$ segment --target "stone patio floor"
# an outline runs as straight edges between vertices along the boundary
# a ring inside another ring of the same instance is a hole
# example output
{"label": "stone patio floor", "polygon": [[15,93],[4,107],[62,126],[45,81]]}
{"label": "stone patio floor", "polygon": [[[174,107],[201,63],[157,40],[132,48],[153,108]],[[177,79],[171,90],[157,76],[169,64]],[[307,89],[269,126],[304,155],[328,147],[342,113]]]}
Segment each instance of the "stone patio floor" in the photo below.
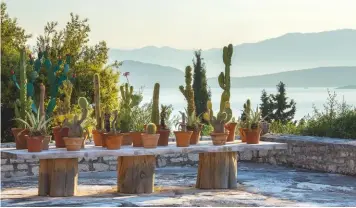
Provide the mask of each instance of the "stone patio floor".
{"label": "stone patio floor", "polygon": [[194,188],[197,168],[193,167],[169,167],[157,169],[155,181],[156,187],[155,193],[142,195],[128,195],[116,193],[116,172],[100,172],[80,173],[78,191],[80,196],[72,197],[62,197],[54,198],[37,196],[37,177],[29,177],[18,179],[4,179],[1,183],[1,206],[87,206],[91,207],[110,206],[120,207],[135,206],[219,206],[223,207],[232,206],[356,206],[356,177],[308,171],[265,164],[247,163],[240,162],[238,169],[238,188],[233,190],[198,190]]}

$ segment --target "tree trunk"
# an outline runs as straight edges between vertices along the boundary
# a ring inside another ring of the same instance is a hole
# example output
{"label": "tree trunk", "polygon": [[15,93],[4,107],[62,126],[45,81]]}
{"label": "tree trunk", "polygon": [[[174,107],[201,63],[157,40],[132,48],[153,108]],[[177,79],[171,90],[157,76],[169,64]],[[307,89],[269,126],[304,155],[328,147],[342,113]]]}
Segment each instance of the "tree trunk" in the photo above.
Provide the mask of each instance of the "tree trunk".
{"label": "tree trunk", "polygon": [[69,196],[73,196],[77,194],[78,172],[78,158],[71,158],[69,159],[44,159],[40,160],[39,178],[38,191],[38,196],[48,196],[46,195],[57,197]]}
{"label": "tree trunk", "polygon": [[232,189],[237,187],[237,152],[219,152],[215,153],[199,153],[199,163],[197,179],[196,184],[196,188],[203,189]]}
{"label": "tree trunk", "polygon": [[150,193],[154,192],[154,180],[155,172],[156,160],[155,156],[132,156],[118,157],[118,169],[117,167],[118,175],[118,192],[130,194]]}

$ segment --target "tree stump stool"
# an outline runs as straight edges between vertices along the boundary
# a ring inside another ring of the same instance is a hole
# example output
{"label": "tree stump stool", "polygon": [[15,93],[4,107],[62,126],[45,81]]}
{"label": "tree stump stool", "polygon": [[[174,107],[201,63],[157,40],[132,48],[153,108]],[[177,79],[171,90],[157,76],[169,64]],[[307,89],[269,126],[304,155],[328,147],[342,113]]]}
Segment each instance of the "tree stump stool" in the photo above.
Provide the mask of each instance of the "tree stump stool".
{"label": "tree stump stool", "polygon": [[237,187],[237,152],[216,152],[214,153],[199,153],[199,164],[196,184],[196,188],[203,189],[231,189]]}
{"label": "tree stump stool", "polygon": [[122,193],[131,194],[154,193],[154,180],[156,163],[156,159],[154,155],[148,155],[146,156],[126,156],[118,157],[117,175],[118,177],[118,192]]}
{"label": "tree stump stool", "polygon": [[76,195],[77,191],[78,175],[78,158],[71,158],[69,159],[41,159],[40,162],[39,174],[38,191],[38,195],[42,196],[61,197],[72,196]]}

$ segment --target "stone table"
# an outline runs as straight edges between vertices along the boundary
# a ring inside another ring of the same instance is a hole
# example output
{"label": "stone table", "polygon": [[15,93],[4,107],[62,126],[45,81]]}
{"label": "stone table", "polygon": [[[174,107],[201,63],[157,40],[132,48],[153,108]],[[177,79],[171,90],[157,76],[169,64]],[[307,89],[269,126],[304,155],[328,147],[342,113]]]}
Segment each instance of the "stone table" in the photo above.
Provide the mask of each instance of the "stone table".
{"label": "stone table", "polygon": [[141,147],[123,146],[118,150],[108,150],[101,147],[89,146],[79,151],[68,151],[64,148],[53,148],[39,152],[29,152],[26,150],[6,149],[2,149],[2,154],[12,158],[21,159],[40,159],[38,190],[38,196],[71,196],[76,195],[78,176],[78,158],[85,157],[93,157],[114,156],[118,157],[117,176],[118,174],[118,192],[131,194],[138,193],[152,193],[154,189],[154,179],[156,162],[155,155],[179,153],[199,153],[199,166],[196,184],[196,188],[205,189],[229,189],[236,188],[237,184],[237,152],[256,150],[264,150],[287,149],[287,144],[271,142],[260,142],[260,144],[247,144],[240,141],[228,142],[224,145],[218,146],[214,146],[211,141],[202,141],[198,144],[187,147],[176,147],[175,142],[170,142],[168,146],[162,146],[152,149],[148,149]]}

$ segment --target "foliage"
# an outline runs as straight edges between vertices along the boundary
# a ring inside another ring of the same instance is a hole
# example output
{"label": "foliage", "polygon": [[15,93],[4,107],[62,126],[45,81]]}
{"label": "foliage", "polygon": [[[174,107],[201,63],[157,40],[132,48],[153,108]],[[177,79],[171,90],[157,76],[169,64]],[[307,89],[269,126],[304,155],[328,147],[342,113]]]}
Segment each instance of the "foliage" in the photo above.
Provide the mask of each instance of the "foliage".
{"label": "foliage", "polygon": [[261,98],[261,102],[260,107],[262,117],[266,117],[265,121],[270,122],[272,121],[273,109],[273,103],[270,95],[267,95],[267,93],[264,89],[262,92]]}
{"label": "foliage", "polygon": [[152,102],[148,103],[146,103],[141,106],[137,106],[132,109],[132,121],[133,125],[132,130],[136,132],[140,132],[144,131],[144,125],[150,123],[151,119],[152,106]]}
{"label": "foliage", "polygon": [[201,56],[201,50],[199,50],[194,52],[195,58],[195,60],[193,60],[194,70],[193,84],[194,96],[194,101],[196,112],[196,116],[202,115],[203,113],[207,111],[207,103],[210,98],[209,93],[207,87],[208,87],[207,82],[206,73],[205,62],[204,64],[203,59]]}
{"label": "foliage", "polygon": [[202,136],[207,136],[211,134],[214,130],[214,127],[212,125],[208,124],[209,125],[203,125],[201,133]]}
{"label": "foliage", "polygon": [[51,118],[46,119],[45,116],[40,116],[40,113],[38,112],[36,117],[32,112],[30,112],[26,111],[27,115],[28,119],[29,117],[29,122],[26,121],[26,120],[19,118],[15,118],[15,120],[16,120],[23,123],[29,130],[29,135],[32,136],[41,136],[46,134],[47,126],[47,124],[53,119]]}

